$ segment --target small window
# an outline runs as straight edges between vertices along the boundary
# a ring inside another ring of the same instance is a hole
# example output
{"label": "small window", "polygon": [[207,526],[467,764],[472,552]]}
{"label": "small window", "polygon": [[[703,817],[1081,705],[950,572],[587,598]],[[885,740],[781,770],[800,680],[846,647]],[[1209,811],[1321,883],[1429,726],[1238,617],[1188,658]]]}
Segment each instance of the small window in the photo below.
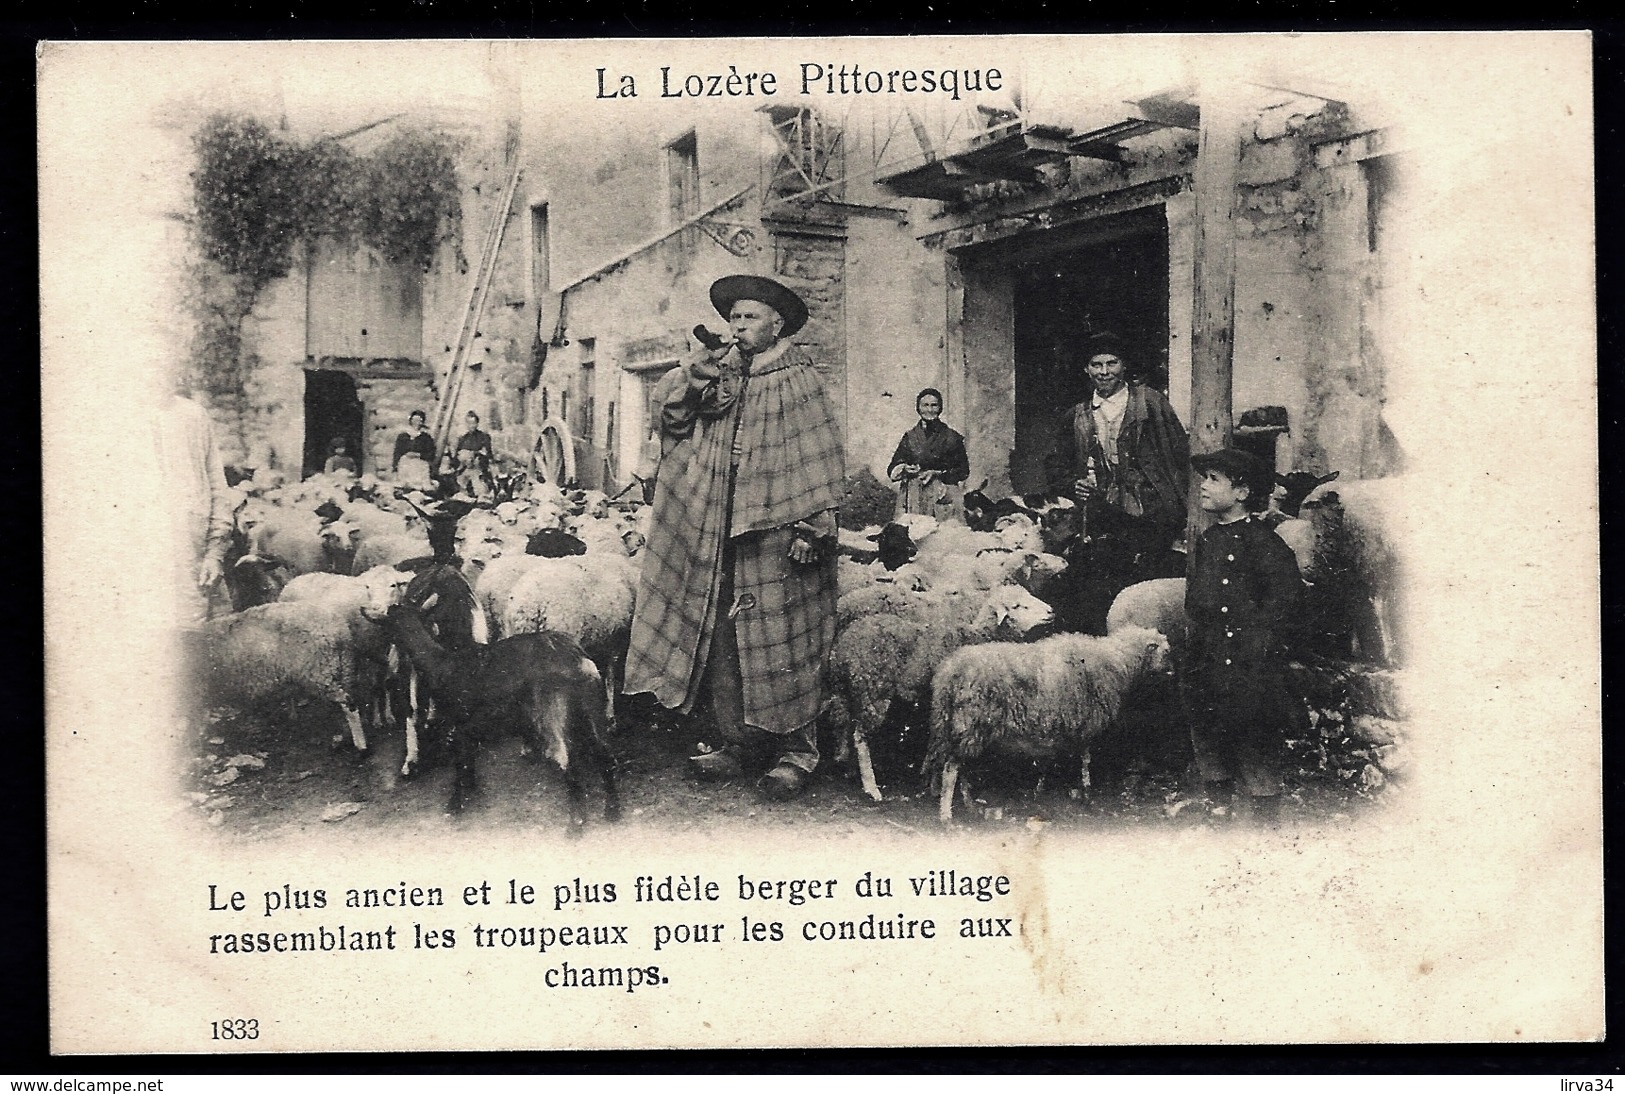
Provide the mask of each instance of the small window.
{"label": "small window", "polygon": [[594,418],[596,368],[596,344],[593,338],[583,338],[578,340],[581,358],[576,379],[576,403],[581,412],[578,416],[580,425],[575,434],[589,441],[593,438],[595,425]]}
{"label": "small window", "polygon": [[675,226],[700,212],[699,168],[697,153],[697,139],[694,131],[690,131],[666,146],[666,173],[668,204],[668,226]]}
{"label": "small window", "polygon": [[[696,216],[700,211],[700,186],[696,136],[691,131],[666,146],[667,226],[674,227]],[[675,235],[676,260],[679,271],[685,269],[698,247],[699,227],[689,227]]]}
{"label": "small window", "polygon": [[534,302],[540,302],[550,291],[550,263],[549,216],[547,203],[543,202],[531,205],[531,285]]}

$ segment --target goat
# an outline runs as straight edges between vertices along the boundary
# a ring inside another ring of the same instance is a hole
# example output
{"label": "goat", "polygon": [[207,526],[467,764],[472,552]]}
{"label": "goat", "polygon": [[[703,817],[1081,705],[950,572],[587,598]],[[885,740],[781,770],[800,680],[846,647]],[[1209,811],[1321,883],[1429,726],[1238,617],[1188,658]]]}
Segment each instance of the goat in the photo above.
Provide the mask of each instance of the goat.
{"label": "goat", "polygon": [[1338,478],[1340,471],[1334,471],[1322,476],[1317,476],[1310,472],[1294,471],[1283,475],[1277,473],[1276,480],[1280,492],[1275,499],[1279,510],[1286,518],[1298,518],[1304,501],[1318,488]]}
{"label": "goat", "polygon": [[550,632],[514,636],[492,644],[452,652],[436,642],[419,612],[398,603],[379,620],[426,681],[439,709],[450,717],[449,741],[455,767],[454,786],[448,810],[460,814],[476,786],[476,763],[480,747],[514,728],[514,714],[518,714],[518,730],[532,749],[547,756],[563,773],[570,798],[570,832],[578,835],[585,825],[585,792],[579,772],[582,762],[596,769],[603,779],[606,821],[617,821],[622,813],[613,760],[607,742],[608,718],[601,675],[577,642],[567,636]]}

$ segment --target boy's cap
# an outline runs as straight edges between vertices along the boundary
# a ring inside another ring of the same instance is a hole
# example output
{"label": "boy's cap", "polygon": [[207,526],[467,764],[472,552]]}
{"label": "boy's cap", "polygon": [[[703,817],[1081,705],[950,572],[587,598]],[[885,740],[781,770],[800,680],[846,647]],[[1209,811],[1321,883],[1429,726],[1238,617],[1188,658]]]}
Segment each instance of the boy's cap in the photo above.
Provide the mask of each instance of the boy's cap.
{"label": "boy's cap", "polygon": [[1084,343],[1084,361],[1098,355],[1110,354],[1127,363],[1130,359],[1129,348],[1125,340],[1113,331],[1106,330],[1089,334]]}
{"label": "boy's cap", "polygon": [[1215,452],[1196,455],[1191,459],[1191,466],[1199,475],[1213,470],[1224,475],[1234,484],[1249,487],[1249,507],[1266,505],[1274,487],[1274,472],[1252,454],[1236,448],[1225,448]]}

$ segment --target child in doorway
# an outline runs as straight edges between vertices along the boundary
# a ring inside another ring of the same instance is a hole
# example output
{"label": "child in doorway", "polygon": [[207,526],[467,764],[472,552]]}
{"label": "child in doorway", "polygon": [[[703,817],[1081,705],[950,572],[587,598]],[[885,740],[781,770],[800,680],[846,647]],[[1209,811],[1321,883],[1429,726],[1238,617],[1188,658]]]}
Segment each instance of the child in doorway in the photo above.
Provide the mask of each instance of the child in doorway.
{"label": "child in doorway", "polygon": [[1192,631],[1184,684],[1191,715],[1193,750],[1197,768],[1219,815],[1231,815],[1236,791],[1244,790],[1256,819],[1273,825],[1279,817],[1280,778],[1277,759],[1295,716],[1284,682],[1285,650],[1291,627],[1300,615],[1302,584],[1293,553],[1258,515],[1268,507],[1274,475],[1259,459],[1241,450],[1230,448],[1192,458],[1192,468],[1200,477],[1200,506],[1216,520],[1199,538],[1185,600]]}
{"label": "child in doorway", "polygon": [[357,463],[348,453],[348,442],[343,436],[333,438],[330,447],[331,454],[324,466],[324,473],[330,474],[345,472],[354,475],[358,473]]}

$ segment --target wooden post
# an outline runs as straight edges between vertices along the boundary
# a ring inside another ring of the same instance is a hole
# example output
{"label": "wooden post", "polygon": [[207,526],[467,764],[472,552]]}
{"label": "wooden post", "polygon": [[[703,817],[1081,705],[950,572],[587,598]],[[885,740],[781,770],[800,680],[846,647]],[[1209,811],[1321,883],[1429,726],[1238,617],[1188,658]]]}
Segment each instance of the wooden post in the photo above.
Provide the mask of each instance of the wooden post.
{"label": "wooden post", "polygon": [[[1204,88],[1200,105],[1198,154],[1194,174],[1194,265],[1191,352],[1191,450],[1194,454],[1211,452],[1229,446],[1232,440],[1232,365],[1234,342],[1236,227],[1239,163],[1245,115],[1235,85],[1220,84]],[[1192,480],[1188,501],[1190,540],[1188,558],[1193,564],[1195,540],[1210,522],[1198,503],[1197,482]]]}

